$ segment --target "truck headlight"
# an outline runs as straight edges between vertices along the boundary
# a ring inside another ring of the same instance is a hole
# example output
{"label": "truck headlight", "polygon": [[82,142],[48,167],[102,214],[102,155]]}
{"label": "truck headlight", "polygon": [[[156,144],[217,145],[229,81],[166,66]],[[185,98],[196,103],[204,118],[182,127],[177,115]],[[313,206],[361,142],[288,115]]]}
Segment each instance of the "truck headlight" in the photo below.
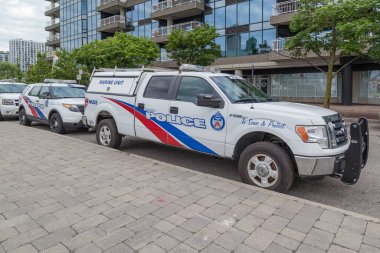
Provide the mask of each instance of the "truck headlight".
{"label": "truck headlight", "polygon": [[329,144],[327,130],[325,126],[296,126],[296,132],[305,143],[318,143],[321,147],[321,148],[325,149],[329,148]]}
{"label": "truck headlight", "polygon": [[73,112],[80,112],[78,107],[76,105],[70,104],[62,104],[62,106],[68,109]]}
{"label": "truck headlight", "polygon": [[2,101],[2,105],[14,105],[14,100],[12,99],[3,99]]}

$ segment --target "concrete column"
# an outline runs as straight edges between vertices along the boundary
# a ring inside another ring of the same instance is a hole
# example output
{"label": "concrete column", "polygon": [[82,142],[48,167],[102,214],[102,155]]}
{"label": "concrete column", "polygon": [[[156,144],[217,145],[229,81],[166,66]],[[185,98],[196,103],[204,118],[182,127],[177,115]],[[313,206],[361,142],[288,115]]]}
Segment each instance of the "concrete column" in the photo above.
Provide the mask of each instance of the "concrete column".
{"label": "concrete column", "polygon": [[172,18],[168,18],[167,21],[167,26],[169,26],[173,25],[173,19]]}
{"label": "concrete column", "polygon": [[238,69],[236,69],[235,71],[234,69],[234,73],[237,77],[238,76],[242,77],[243,75],[242,70]]}
{"label": "concrete column", "polygon": [[345,105],[352,105],[353,84],[353,75],[352,66],[350,63],[349,65],[345,67],[342,71],[342,104]]}

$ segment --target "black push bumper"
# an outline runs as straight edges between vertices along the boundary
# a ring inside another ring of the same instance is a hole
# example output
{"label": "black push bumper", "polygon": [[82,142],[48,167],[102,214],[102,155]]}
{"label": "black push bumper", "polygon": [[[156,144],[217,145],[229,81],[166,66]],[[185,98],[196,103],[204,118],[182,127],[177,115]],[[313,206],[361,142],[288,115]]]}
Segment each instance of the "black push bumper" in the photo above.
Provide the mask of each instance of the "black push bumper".
{"label": "black push bumper", "polygon": [[355,184],[358,180],[360,176],[361,171],[365,166],[367,162],[368,158],[369,148],[369,132],[368,121],[364,118],[360,118],[357,123],[352,123],[350,127],[350,133],[351,137],[349,149],[345,153],[344,157],[345,157],[344,161],[336,172],[341,175],[341,181],[346,184]]}

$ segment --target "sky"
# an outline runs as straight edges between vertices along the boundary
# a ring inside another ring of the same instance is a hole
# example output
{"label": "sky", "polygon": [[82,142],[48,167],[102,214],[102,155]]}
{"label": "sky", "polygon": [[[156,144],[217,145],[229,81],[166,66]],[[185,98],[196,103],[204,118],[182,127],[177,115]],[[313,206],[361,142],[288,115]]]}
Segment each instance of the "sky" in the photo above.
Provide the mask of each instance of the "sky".
{"label": "sky", "polygon": [[44,16],[45,9],[49,4],[49,2],[45,0],[0,0],[0,51],[9,50],[9,40],[19,38],[27,40],[32,40],[40,42],[45,42],[48,36],[48,32],[45,31],[46,22],[50,19]]}

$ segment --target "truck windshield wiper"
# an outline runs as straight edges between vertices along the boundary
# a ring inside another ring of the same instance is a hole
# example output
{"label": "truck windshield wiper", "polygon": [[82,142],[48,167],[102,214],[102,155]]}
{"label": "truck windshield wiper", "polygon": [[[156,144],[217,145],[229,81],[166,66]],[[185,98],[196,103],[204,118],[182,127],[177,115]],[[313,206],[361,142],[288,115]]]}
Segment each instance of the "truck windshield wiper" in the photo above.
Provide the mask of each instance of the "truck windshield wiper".
{"label": "truck windshield wiper", "polygon": [[255,98],[244,98],[246,99],[241,99],[234,101],[234,103],[238,103],[251,102],[257,102],[259,101]]}

